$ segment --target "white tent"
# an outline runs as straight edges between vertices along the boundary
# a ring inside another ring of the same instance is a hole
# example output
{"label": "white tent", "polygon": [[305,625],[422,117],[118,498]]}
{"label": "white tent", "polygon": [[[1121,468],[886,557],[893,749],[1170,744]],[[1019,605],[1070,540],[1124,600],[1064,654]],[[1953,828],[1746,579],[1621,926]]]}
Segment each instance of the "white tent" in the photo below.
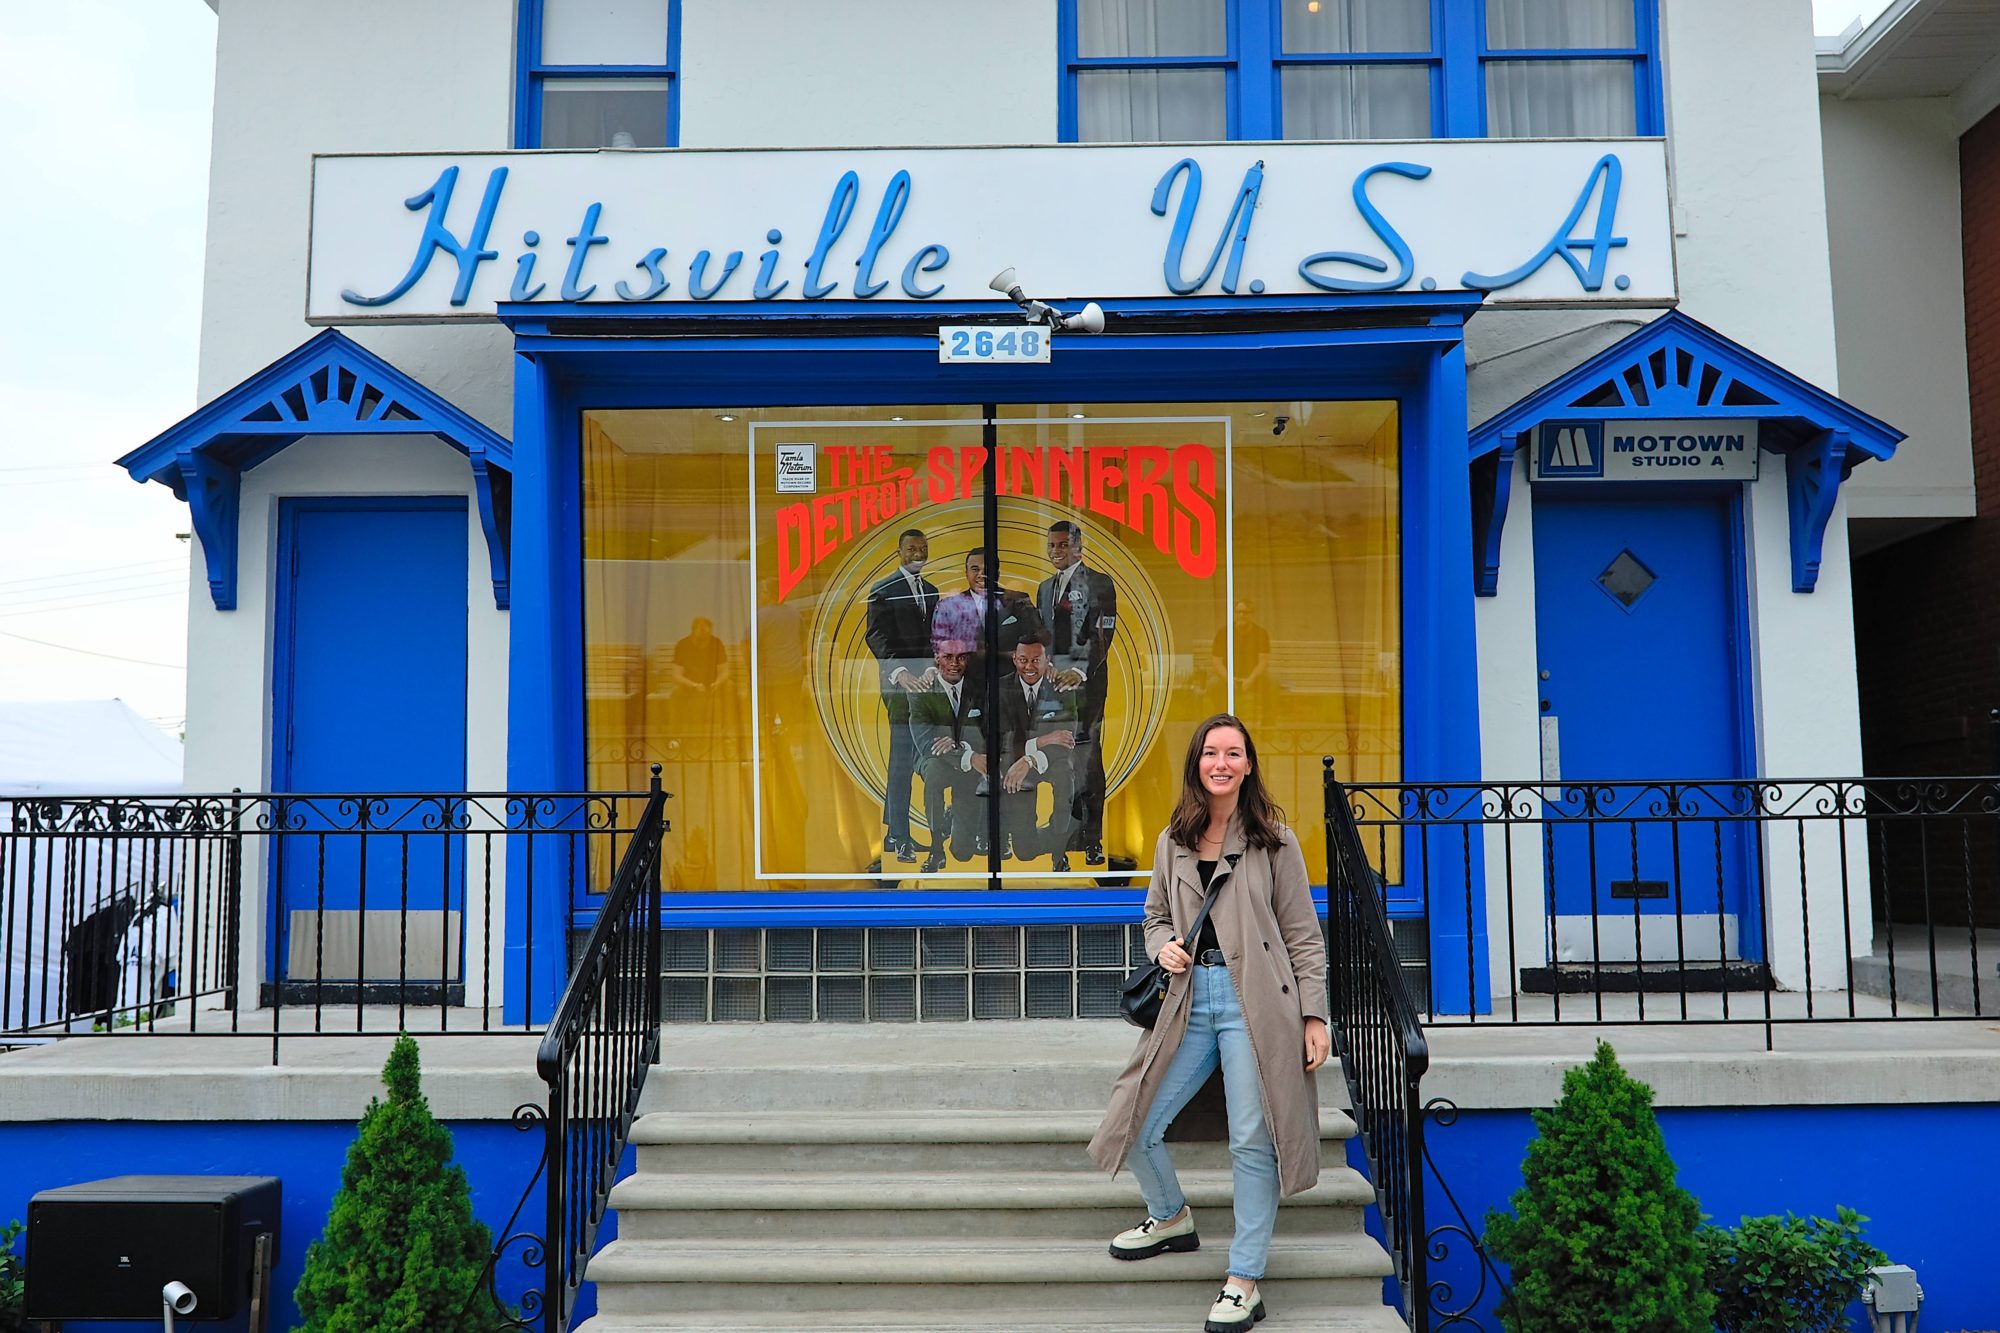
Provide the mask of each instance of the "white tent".
{"label": "white tent", "polygon": [[182,744],[145,720],[119,699],[48,702],[0,702],[0,801],[20,796],[173,794],[182,788]]}
{"label": "white tent", "polygon": [[18,803],[41,798],[100,795],[147,796],[179,792],[182,779],[182,745],[117,700],[0,703],[0,948],[7,964],[0,976],[0,1032],[53,1025],[70,1020],[85,971],[102,974],[95,1006],[131,1010],[159,998],[180,957],[179,862],[162,844],[24,831]]}

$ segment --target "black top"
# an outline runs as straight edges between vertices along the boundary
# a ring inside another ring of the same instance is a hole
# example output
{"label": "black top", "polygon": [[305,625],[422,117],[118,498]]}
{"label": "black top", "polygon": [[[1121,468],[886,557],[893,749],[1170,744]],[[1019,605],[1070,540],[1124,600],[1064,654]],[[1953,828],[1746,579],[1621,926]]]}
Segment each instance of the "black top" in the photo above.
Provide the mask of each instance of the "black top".
{"label": "black top", "polygon": [[[1219,949],[1212,914],[1203,923],[1198,937],[1191,952],[1198,961],[1203,952],[1210,949]],[[1218,864],[1217,860],[1198,860],[1197,867],[1204,893],[1208,892],[1213,875]]]}

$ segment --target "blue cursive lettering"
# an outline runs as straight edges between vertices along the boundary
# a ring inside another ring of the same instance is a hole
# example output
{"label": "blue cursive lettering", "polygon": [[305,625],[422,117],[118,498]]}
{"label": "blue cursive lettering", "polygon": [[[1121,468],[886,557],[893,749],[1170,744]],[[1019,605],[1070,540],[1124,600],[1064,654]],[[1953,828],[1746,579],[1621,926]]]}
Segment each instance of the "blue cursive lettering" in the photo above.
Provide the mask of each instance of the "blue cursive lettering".
{"label": "blue cursive lettering", "polygon": [[1229,256],[1221,283],[1223,291],[1234,294],[1239,280],[1245,248],[1263,178],[1263,163],[1260,159],[1246,172],[1207,264],[1196,278],[1188,279],[1183,274],[1183,260],[1202,186],[1202,172],[1193,158],[1184,158],[1169,168],[1156,185],[1150,208],[1156,216],[1165,216],[1175,182],[1185,175],[1186,179],[1162,263],[1166,285],[1177,295],[1191,295],[1206,285],[1227,247]]}
{"label": "blue cursive lettering", "polygon": [[1356,252],[1328,251],[1310,255],[1299,264],[1299,275],[1315,287],[1332,292],[1377,292],[1398,290],[1409,281],[1414,271],[1414,258],[1410,246],[1368,197],[1368,182],[1378,173],[1386,172],[1414,180],[1423,180],[1431,174],[1430,166],[1392,160],[1372,166],[1358,174],[1351,190],[1354,204],[1377,238],[1390,250],[1398,268],[1389,278],[1372,281],[1330,276],[1312,271],[1318,265],[1332,263],[1352,265],[1376,273],[1388,272],[1388,262]]}
{"label": "blue cursive lettering", "polygon": [[608,238],[597,234],[595,229],[602,212],[602,202],[594,202],[587,207],[578,234],[567,239],[567,243],[573,250],[561,289],[564,301],[575,302],[586,300],[595,290],[595,284],[580,287],[582,272],[591,247],[608,243]]}
{"label": "blue cursive lettering", "polygon": [[711,252],[703,249],[696,256],[690,269],[689,292],[692,299],[705,302],[715,296],[731,277],[743,259],[743,251],[731,251],[725,259],[721,275],[712,286],[704,288],[703,284]]}
{"label": "blue cursive lettering", "polygon": [[[758,274],[753,291],[754,298],[758,300],[772,299],[789,285],[789,280],[779,280],[773,286],[772,281],[780,255],[779,249],[774,248],[766,251],[762,257]],[[767,242],[775,247],[782,241],[782,233],[776,228],[767,231]]]}
{"label": "blue cursive lettering", "polygon": [[[1538,253],[1513,270],[1492,277],[1467,271],[1461,280],[1467,288],[1491,291],[1513,286],[1539,271],[1552,258],[1558,258],[1567,264],[1587,292],[1601,291],[1611,248],[1626,247],[1628,239],[1613,235],[1622,178],[1622,165],[1614,154],[1605,154],[1595,165],[1568,216]],[[1593,236],[1580,239],[1573,234],[1602,179],[1604,183]],[[1588,269],[1580,262],[1572,250],[1587,250],[1591,255]]]}
{"label": "blue cursive lettering", "polygon": [[941,244],[931,244],[923,247],[913,254],[901,273],[901,285],[905,294],[915,299],[927,299],[936,295],[944,289],[941,282],[933,286],[920,289],[916,284],[917,273],[937,272],[949,262],[949,250]]}
{"label": "blue cursive lettering", "polygon": [[649,284],[644,291],[634,292],[625,280],[618,281],[615,285],[616,294],[624,301],[644,301],[651,300],[667,290],[670,284],[663,271],[662,266],[668,252],[664,247],[657,247],[650,251],[635,265],[648,275]]}
{"label": "blue cursive lettering", "polygon": [[523,243],[529,249],[518,257],[516,274],[509,295],[509,301],[521,302],[533,300],[546,286],[542,283],[535,283],[531,286],[534,265],[537,257],[533,250],[539,243],[540,236],[536,231],[530,230],[523,234]]}
{"label": "blue cursive lettering", "polygon": [[892,178],[869,234],[864,250],[858,260],[854,294],[863,299],[874,297],[888,286],[887,280],[873,280],[873,270],[881,251],[903,215],[911,192],[911,178],[908,170],[899,170]]}
{"label": "blue cursive lettering", "polygon": [[832,246],[845,229],[855,209],[859,191],[858,174],[850,169],[839,179],[832,195],[813,249],[805,265],[806,276],[801,293],[808,299],[822,299],[837,288],[837,284],[822,281],[822,272]]}
{"label": "blue cursive lettering", "polygon": [[354,305],[369,307],[387,305],[401,298],[420,280],[435,255],[440,251],[450,254],[458,263],[458,277],[449,303],[454,306],[466,305],[480,263],[497,257],[497,251],[484,249],[509,169],[503,166],[492,170],[471,232],[463,243],[451,234],[444,222],[459,172],[457,164],[445,168],[436,182],[425,191],[404,201],[410,211],[429,209],[413,262],[401,281],[389,291],[377,297],[364,297],[349,289],[342,289],[342,299]]}

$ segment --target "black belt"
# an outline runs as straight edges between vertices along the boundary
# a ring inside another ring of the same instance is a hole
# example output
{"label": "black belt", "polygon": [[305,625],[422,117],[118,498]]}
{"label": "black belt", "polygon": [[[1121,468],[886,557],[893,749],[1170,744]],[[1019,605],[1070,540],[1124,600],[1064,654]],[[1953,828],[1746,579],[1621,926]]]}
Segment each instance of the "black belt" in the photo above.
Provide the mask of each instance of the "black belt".
{"label": "black belt", "polygon": [[1226,966],[1227,962],[1225,955],[1220,949],[1208,949],[1200,952],[1196,957],[1195,962],[1201,966]]}

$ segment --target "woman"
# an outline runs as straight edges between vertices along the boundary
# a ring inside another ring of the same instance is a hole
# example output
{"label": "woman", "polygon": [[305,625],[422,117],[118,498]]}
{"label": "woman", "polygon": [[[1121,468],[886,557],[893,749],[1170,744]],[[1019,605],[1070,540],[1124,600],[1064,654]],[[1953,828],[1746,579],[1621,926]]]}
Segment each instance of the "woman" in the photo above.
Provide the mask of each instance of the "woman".
{"label": "woman", "polygon": [[[1156,1025],[1141,1038],[1089,1150],[1108,1172],[1127,1164],[1139,1185],[1150,1216],[1110,1242],[1114,1258],[1133,1260],[1200,1247],[1195,1223],[1163,1142],[1168,1126],[1220,1065],[1227,1102],[1236,1224],[1225,1285],[1208,1314],[1206,1333],[1250,1328],[1266,1314],[1259,1292],[1280,1196],[1308,1189],[1317,1181],[1319,1132],[1314,1073],[1329,1055],[1325,950],[1301,849],[1260,780],[1254,744],[1240,719],[1221,713],[1200,724],[1189,746],[1178,805],[1157,843],[1145,914],[1147,949],[1173,977]],[[1188,941],[1184,933],[1210,894],[1216,901],[1199,940]]]}

